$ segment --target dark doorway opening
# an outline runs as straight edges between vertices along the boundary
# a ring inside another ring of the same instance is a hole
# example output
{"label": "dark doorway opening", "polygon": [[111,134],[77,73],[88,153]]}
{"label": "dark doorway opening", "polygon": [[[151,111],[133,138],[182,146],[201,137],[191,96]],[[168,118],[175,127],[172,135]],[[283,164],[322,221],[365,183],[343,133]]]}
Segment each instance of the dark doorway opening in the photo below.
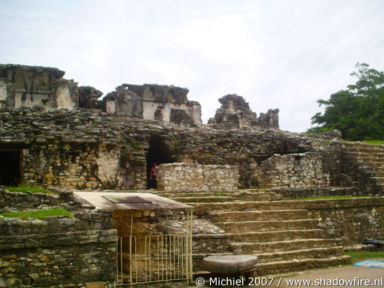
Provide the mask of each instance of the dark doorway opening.
{"label": "dark doorway opening", "polygon": [[157,165],[164,163],[171,163],[175,161],[171,156],[169,149],[167,145],[164,141],[162,137],[158,135],[155,135],[151,137],[149,145],[149,149],[147,153],[146,161],[147,169],[147,187],[148,189],[152,188],[156,188],[156,179],[151,178],[151,170],[154,164]]}
{"label": "dark doorway opening", "polygon": [[0,151],[0,185],[9,186],[15,186],[19,185],[21,181],[20,164],[20,151]]}

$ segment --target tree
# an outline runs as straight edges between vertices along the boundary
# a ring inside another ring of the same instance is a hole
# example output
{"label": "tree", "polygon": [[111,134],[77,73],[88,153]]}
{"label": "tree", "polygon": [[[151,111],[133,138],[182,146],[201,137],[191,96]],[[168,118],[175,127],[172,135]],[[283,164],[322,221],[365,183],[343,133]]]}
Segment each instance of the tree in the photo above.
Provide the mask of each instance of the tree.
{"label": "tree", "polygon": [[329,100],[318,100],[319,106],[324,105],[325,109],[324,113],[319,112],[312,117],[312,124],[319,124],[319,126],[310,128],[307,132],[313,133],[317,133],[335,129],[340,130],[344,139],[351,140],[384,140],[384,72],[369,68],[368,64],[364,64],[356,63],[357,71],[352,73],[357,79],[355,84],[347,86],[347,90],[342,90],[331,95]]}

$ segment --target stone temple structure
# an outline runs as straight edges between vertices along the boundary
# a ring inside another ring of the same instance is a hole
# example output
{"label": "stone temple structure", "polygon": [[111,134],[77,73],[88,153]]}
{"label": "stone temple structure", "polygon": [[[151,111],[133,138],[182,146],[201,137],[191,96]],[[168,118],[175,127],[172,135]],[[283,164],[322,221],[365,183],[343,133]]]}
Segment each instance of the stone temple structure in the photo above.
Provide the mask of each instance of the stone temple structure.
{"label": "stone temple structure", "polygon": [[[109,114],[120,116],[149,120],[153,120],[187,126],[202,124],[201,115],[201,105],[195,101],[189,101],[187,97],[188,89],[172,86],[148,84],[141,85],[123,84],[117,87],[115,91],[108,93],[100,102],[99,98],[104,94],[93,87],[87,86],[78,87],[77,83],[72,80],[63,79],[65,72],[55,68],[8,64],[10,65],[0,65],[0,107],[14,108],[29,107],[36,107],[66,109],[84,108],[101,110]],[[209,120],[209,124],[230,128],[256,127],[278,129],[278,110],[269,110],[266,114],[262,113],[257,117],[255,113],[250,110],[249,106],[242,97],[235,95],[228,95],[218,100],[223,105],[216,113],[215,117]]]}
{"label": "stone temple structure", "polygon": [[[73,218],[49,217],[43,220],[0,217],[0,287],[97,287],[97,282],[112,288],[116,283],[116,271],[121,271],[125,259],[134,259],[126,254],[130,246],[124,241],[125,254],[120,253],[116,245],[130,228],[116,229],[114,210],[101,210],[76,196],[78,192],[127,190],[138,195],[131,198],[135,205],[153,205],[139,195],[150,187],[150,170],[154,163],[158,164],[157,189],[146,191],[187,204],[195,210],[187,228],[192,232],[192,243],[188,242],[195,275],[207,275],[202,265],[204,256],[253,254],[258,257],[256,275],[276,274],[348,262],[349,257],[343,254],[344,250],[365,248],[358,245],[366,238],[383,239],[384,211],[384,146],[344,141],[337,132],[320,135],[289,133],[278,129],[278,110],[272,110],[258,117],[240,95],[228,95],[220,99],[222,106],[208,125],[200,124],[200,104],[187,100],[187,89],[170,86],[123,84],[100,101],[101,92],[89,86],[79,87],[74,81],[63,79],[64,72],[57,69],[14,65],[0,65],[0,213],[30,210],[44,210],[48,207],[65,208],[73,213]],[[124,223],[133,223],[139,217],[145,224],[134,228],[140,233],[147,227],[177,234],[181,223],[170,221],[165,214],[162,228],[156,213],[144,210],[130,213],[132,222],[120,215]],[[54,194],[42,194],[9,192],[7,187],[22,184],[50,187]],[[301,200],[310,196],[337,196],[361,196],[359,198]],[[111,197],[110,202],[118,206],[128,201]],[[141,257],[137,262],[142,273],[152,262],[141,266]],[[175,247],[167,251],[175,258]],[[169,213],[163,208],[160,213]]]}

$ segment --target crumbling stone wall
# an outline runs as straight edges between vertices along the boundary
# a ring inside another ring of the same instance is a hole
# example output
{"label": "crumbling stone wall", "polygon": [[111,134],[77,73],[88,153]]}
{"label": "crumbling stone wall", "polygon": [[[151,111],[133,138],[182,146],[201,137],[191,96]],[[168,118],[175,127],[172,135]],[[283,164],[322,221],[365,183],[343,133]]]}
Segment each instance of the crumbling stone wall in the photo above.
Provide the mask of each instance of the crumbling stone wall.
{"label": "crumbling stone wall", "polygon": [[[63,220],[51,223],[44,221],[37,221],[3,220],[1,224],[2,232],[0,238],[1,263],[0,268],[0,287],[41,287],[61,285],[65,287],[83,287],[88,282],[102,281],[111,283],[115,281],[116,230],[92,230],[65,232],[56,232],[58,227],[69,227],[71,220]],[[20,226],[16,234],[12,230],[12,225]],[[41,225],[48,231],[41,230]],[[31,234],[32,230],[37,234]]]}
{"label": "crumbling stone wall", "polygon": [[221,128],[231,128],[258,127],[266,129],[279,129],[278,115],[279,109],[272,110],[271,108],[267,113],[261,113],[259,117],[251,110],[248,103],[244,99],[244,98],[235,94],[229,94],[219,99],[219,101],[222,105],[216,112],[214,118],[209,119],[208,124]]}
{"label": "crumbling stone wall", "polygon": [[104,282],[112,287],[116,279],[116,245],[117,237],[116,230],[112,228],[112,217],[110,212],[79,209],[83,205],[77,201],[68,190],[58,194],[34,194],[11,192],[0,189],[0,199],[8,201],[0,205],[0,212],[31,209],[45,209],[49,207],[65,207],[73,212],[75,218],[63,217],[48,217],[43,220],[10,218],[0,217],[0,287],[60,287],[84,287],[92,282]]}
{"label": "crumbling stone wall", "polygon": [[42,106],[46,108],[65,108],[70,109],[78,106],[78,92],[77,83],[71,80],[62,79],[64,72],[58,69],[54,68],[34,66],[14,65],[0,65],[0,108],[5,107],[11,107],[15,108],[24,107]]}
{"label": "crumbling stone wall", "polygon": [[322,155],[320,153],[308,152],[306,153],[298,153],[282,155],[276,154],[261,163],[255,171],[258,180],[261,186],[266,187],[279,187],[300,188],[316,186],[329,186],[329,174],[325,171],[323,169]]}
{"label": "crumbling stone wall", "polygon": [[[310,151],[314,149],[309,138],[280,131],[273,131],[258,130],[252,131],[213,129],[207,127],[195,128],[182,128],[166,124],[159,125],[150,121],[121,117],[96,111],[82,109],[45,111],[38,108],[4,109],[0,110],[0,151],[18,150],[21,154],[22,181],[45,185],[59,185],[63,187],[81,189],[142,189],[146,187],[147,177],[147,158],[150,148],[150,139],[155,136],[158,141],[162,141],[168,152],[167,158],[174,162],[181,162],[208,165],[233,165],[239,167],[241,188],[257,187],[258,183],[254,170],[258,164],[275,153],[283,154]],[[156,151],[160,154],[165,151]]]}
{"label": "crumbling stone wall", "polygon": [[64,202],[69,202],[73,199],[68,198],[65,193],[61,194],[57,194],[51,195],[52,194],[33,193],[29,194],[25,193],[13,192],[9,192],[5,190],[0,188],[0,211],[16,210],[33,209],[37,208],[41,205],[52,206],[57,206]]}
{"label": "crumbling stone wall", "polygon": [[129,117],[160,121],[170,123],[181,124],[186,125],[201,124],[201,105],[197,102],[187,100],[188,89],[171,86],[151,85],[147,84],[141,85],[123,84],[115,89],[117,90],[108,94],[104,99],[104,111],[111,114],[122,115]]}
{"label": "crumbling stone wall", "polygon": [[171,163],[169,164],[162,164],[159,166],[158,183],[158,189],[168,191],[207,191],[211,190],[222,191],[229,191],[236,190],[239,185],[239,172],[238,167],[226,165],[206,165],[183,163]]}
{"label": "crumbling stone wall", "polygon": [[23,182],[32,183],[48,186],[60,186],[64,188],[73,189],[92,190],[94,189],[119,187],[121,179],[120,174],[120,148],[110,144],[80,143],[49,143],[22,149]]}
{"label": "crumbling stone wall", "polygon": [[101,97],[103,93],[93,87],[89,86],[82,86],[78,88],[79,100],[79,107],[84,108],[91,109],[95,109],[99,108],[98,98],[100,98]]}
{"label": "crumbling stone wall", "polygon": [[0,112],[0,122],[3,126],[0,130],[0,151],[15,150],[21,154],[21,181],[31,183],[48,186],[53,185],[69,188],[89,190],[96,189],[127,188],[134,187],[138,189],[146,188],[145,166],[145,151],[141,143],[146,143],[143,138],[132,136],[122,140],[126,136],[118,131],[125,125],[118,123],[112,123],[112,116],[100,113],[81,110],[73,110],[68,113],[61,110],[54,110],[45,112],[38,108],[4,109]]}

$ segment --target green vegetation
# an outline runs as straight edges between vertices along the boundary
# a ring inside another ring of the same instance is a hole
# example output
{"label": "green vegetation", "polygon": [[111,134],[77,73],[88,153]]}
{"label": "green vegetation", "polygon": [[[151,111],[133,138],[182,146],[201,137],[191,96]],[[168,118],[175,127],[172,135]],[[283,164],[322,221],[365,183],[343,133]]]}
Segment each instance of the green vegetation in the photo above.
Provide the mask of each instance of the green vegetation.
{"label": "green vegetation", "polygon": [[357,78],[356,83],[348,86],[346,90],[342,90],[331,95],[329,100],[318,99],[319,106],[324,105],[325,109],[324,113],[319,112],[312,117],[312,124],[318,124],[319,126],[311,128],[307,132],[314,133],[320,133],[335,129],[341,131],[343,138],[347,140],[384,140],[384,72],[369,68],[369,64],[361,64],[357,63],[356,66],[358,71],[351,74]]}
{"label": "green vegetation", "polygon": [[372,144],[384,144],[384,139],[383,141],[381,140],[368,140],[364,141],[364,142]]}
{"label": "green vegetation", "polygon": [[38,186],[28,185],[23,185],[25,184],[15,187],[6,187],[6,191],[7,190],[11,192],[24,192],[39,193],[51,194],[55,193],[44,188]]}
{"label": "green vegetation", "polygon": [[384,251],[377,251],[379,252],[373,251],[353,251],[349,252],[346,252],[345,254],[351,257],[351,262],[354,263],[359,262],[364,260],[378,258],[378,259],[383,258],[384,260]]}
{"label": "green vegetation", "polygon": [[73,217],[72,213],[67,210],[63,208],[53,208],[51,209],[41,210],[31,211],[27,211],[9,212],[5,212],[0,214],[2,216],[10,218],[20,218],[24,219],[29,218],[40,219],[44,219],[45,217],[54,216],[62,216]]}
{"label": "green vegetation", "polygon": [[326,196],[310,197],[306,197],[291,199],[294,200],[316,200],[333,199],[346,199],[359,198],[376,197],[378,196],[374,196],[368,195],[360,196],[342,195],[336,195],[334,196]]}

